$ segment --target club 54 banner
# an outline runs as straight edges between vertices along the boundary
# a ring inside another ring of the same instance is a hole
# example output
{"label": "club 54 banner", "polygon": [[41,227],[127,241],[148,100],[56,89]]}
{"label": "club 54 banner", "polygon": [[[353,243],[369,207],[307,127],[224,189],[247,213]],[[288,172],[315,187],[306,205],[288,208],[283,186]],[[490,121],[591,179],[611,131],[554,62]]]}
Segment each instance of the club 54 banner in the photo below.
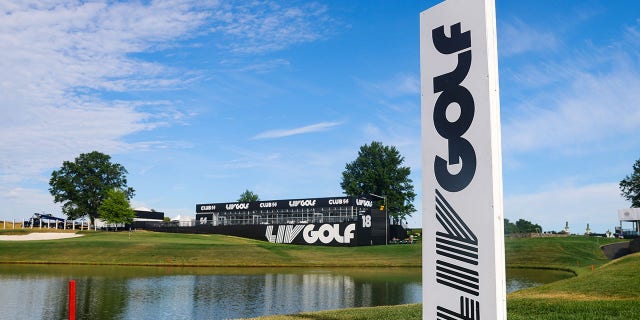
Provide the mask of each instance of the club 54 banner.
{"label": "club 54 banner", "polygon": [[495,5],[493,0],[449,0],[421,13],[420,20],[423,176],[423,318],[449,320],[506,319],[506,304],[503,227],[502,179]]}

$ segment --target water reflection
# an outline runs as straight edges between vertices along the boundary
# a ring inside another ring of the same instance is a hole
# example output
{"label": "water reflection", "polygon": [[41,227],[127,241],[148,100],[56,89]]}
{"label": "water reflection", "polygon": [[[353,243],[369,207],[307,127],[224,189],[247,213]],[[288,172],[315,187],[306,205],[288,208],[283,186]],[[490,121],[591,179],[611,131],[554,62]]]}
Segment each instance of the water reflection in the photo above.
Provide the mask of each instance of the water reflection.
{"label": "water reflection", "polygon": [[224,319],[328,309],[411,303],[421,302],[421,273],[419,268],[391,269],[347,269],[325,270],[293,269],[250,269],[246,270],[191,268],[145,268],[123,267],[30,266],[2,265],[0,269],[0,299],[10,312],[0,317],[10,319],[65,319],[67,315],[67,293],[68,279],[76,279],[78,319]]}
{"label": "water reflection", "polygon": [[[422,302],[421,268],[404,268],[390,269],[374,268],[332,269],[192,268],[32,265],[0,265],[0,299],[3,311],[0,315],[0,319],[68,319],[68,279],[76,279],[78,319],[230,319],[331,309],[401,304]],[[507,269],[507,292],[568,278],[573,274],[560,271],[523,269]]]}
{"label": "water reflection", "polygon": [[506,268],[506,289],[507,293],[513,292],[519,290],[539,286],[543,284],[549,283],[569,278],[575,276],[572,273],[564,271],[544,269],[514,268]]}

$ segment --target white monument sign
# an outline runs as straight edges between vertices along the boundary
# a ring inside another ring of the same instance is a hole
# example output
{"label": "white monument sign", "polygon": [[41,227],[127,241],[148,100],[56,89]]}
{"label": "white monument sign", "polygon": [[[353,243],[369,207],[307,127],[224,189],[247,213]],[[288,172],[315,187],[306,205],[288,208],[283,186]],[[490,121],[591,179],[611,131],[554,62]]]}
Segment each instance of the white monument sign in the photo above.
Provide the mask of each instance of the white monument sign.
{"label": "white monument sign", "polygon": [[506,319],[506,311],[500,125],[495,10],[494,0],[449,0],[421,13],[420,26],[422,101],[423,201],[423,318],[449,320]]}

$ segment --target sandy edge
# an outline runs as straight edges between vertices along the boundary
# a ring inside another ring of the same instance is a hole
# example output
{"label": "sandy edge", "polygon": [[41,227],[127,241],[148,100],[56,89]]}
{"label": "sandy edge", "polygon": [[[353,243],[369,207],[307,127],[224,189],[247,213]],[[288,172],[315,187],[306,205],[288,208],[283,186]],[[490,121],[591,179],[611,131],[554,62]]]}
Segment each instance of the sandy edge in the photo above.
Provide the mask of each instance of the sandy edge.
{"label": "sandy edge", "polygon": [[78,237],[82,236],[82,235],[71,233],[31,233],[24,235],[0,235],[0,241],[20,241],[43,240],[53,240],[69,238]]}

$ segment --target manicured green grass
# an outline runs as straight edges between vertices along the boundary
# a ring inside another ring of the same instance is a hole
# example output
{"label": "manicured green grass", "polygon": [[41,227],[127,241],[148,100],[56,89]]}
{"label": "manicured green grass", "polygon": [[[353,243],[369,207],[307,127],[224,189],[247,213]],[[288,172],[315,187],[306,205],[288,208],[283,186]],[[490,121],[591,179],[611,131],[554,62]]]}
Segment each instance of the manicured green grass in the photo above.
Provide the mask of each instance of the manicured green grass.
{"label": "manicured green grass", "polygon": [[616,260],[597,268],[592,272],[584,273],[576,277],[556,282],[543,286],[517,292],[510,296],[514,298],[550,298],[565,297],[575,300],[617,300],[640,299],[640,254],[633,254]]}
{"label": "manicured green grass", "polygon": [[[552,241],[532,241],[540,239],[520,239],[515,245],[521,248],[529,248],[523,252],[537,252],[544,251],[549,254],[545,257],[540,257],[537,263],[522,254],[507,251],[507,255],[517,262],[527,261],[536,266],[547,264],[553,267],[563,267],[576,271],[578,276],[549,284],[512,293],[508,297],[508,319],[565,319],[569,320],[598,319],[637,319],[640,312],[640,255],[636,254],[624,257],[610,262],[603,257],[600,251],[594,250],[594,246],[616,240],[579,237],[556,239]],[[547,249],[543,249],[545,242],[548,246],[558,249],[555,253]]]}
{"label": "manicured green grass", "polygon": [[366,308],[355,308],[340,310],[335,310],[303,313],[291,315],[279,315],[262,317],[253,319],[268,320],[359,320],[382,319],[407,320],[422,319],[422,304],[411,304],[409,305],[386,306]]}
{"label": "manicured green grass", "polygon": [[204,266],[227,267],[311,267],[315,266],[328,267],[358,267],[362,266],[381,267],[421,267],[421,245],[402,245],[351,247],[332,247],[273,244],[268,242],[218,235],[176,234],[138,231],[133,233],[125,232],[82,232],[82,237],[58,240],[36,241],[0,241],[0,263],[31,263],[145,265]]}
{"label": "manicured green grass", "polygon": [[533,319],[540,320],[604,320],[637,319],[640,312],[640,302],[637,300],[613,301],[604,301],[600,300],[590,301],[581,301],[549,299],[508,299],[508,320],[529,320]]}
{"label": "manicured green grass", "polygon": [[523,238],[519,239],[505,238],[505,250],[506,266],[513,268],[521,267],[526,268],[540,268],[566,270],[579,274],[591,271],[591,266],[597,267],[609,262],[600,248],[603,245],[621,241],[620,240],[611,238],[603,238],[576,236],[569,237],[547,238]]}

